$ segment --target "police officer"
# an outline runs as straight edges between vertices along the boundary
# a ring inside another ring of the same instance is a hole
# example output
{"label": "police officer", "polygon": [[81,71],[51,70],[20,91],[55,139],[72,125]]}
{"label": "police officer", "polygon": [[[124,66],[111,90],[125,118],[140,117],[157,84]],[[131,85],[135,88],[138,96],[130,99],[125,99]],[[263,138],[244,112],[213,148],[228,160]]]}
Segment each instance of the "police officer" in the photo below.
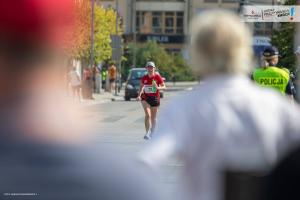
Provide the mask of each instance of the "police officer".
{"label": "police officer", "polygon": [[288,72],[276,66],[279,60],[278,58],[279,52],[277,48],[272,46],[273,47],[269,47],[264,50],[263,55],[266,65],[261,67],[261,68],[256,69],[253,73],[253,80],[260,85],[264,87],[274,88],[275,89],[283,94],[286,94],[292,101],[294,94],[294,87],[289,74]]}
{"label": "police officer", "polygon": [[107,74],[107,70],[104,68],[103,67],[101,71],[102,81],[102,89],[105,89],[106,87],[106,82]]}

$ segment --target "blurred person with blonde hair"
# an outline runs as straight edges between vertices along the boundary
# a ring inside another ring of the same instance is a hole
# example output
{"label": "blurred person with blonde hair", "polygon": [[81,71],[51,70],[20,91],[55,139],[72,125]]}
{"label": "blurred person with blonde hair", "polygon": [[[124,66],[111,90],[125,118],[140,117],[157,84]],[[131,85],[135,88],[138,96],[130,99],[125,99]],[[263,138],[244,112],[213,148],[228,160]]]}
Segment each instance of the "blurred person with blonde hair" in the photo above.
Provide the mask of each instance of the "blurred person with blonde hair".
{"label": "blurred person with blonde hair", "polygon": [[220,200],[224,198],[223,171],[228,170],[267,170],[289,149],[299,142],[300,134],[300,110],[297,106],[292,107],[286,99],[279,93],[259,87],[249,80],[248,75],[251,70],[252,63],[251,36],[246,24],[242,23],[238,16],[228,11],[218,10],[213,10],[204,12],[195,18],[191,25],[191,52],[194,71],[202,78],[203,83],[184,95],[178,97],[172,101],[163,109],[158,117],[158,122],[153,139],[149,144],[139,155],[143,162],[155,168],[172,155],[176,155],[184,163],[177,191],[181,194],[176,195],[179,199],[198,200]]}
{"label": "blurred person with blonde hair", "polygon": [[[86,124],[78,111],[67,98],[63,90],[65,83],[63,69],[66,58],[63,53],[63,42],[68,30],[72,32],[73,22],[73,0],[15,0],[11,1],[0,0],[0,120],[0,152],[1,156],[0,165],[0,199],[15,199],[70,200],[82,199],[91,200],[114,200],[118,199],[135,200],[151,200],[159,198],[151,179],[133,162],[119,154],[109,151],[109,157],[107,154],[108,149],[97,149],[91,142],[91,124]],[[145,185],[150,191],[144,189]]]}

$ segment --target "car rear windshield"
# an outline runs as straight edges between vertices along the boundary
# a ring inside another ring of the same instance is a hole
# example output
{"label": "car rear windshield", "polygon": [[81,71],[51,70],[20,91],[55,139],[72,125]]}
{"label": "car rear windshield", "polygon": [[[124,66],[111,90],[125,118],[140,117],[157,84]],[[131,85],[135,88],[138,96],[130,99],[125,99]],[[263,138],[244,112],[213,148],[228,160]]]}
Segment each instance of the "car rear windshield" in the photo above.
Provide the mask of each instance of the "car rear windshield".
{"label": "car rear windshield", "polygon": [[147,74],[147,71],[145,70],[134,70],[131,72],[131,76],[130,79],[140,79],[145,75]]}

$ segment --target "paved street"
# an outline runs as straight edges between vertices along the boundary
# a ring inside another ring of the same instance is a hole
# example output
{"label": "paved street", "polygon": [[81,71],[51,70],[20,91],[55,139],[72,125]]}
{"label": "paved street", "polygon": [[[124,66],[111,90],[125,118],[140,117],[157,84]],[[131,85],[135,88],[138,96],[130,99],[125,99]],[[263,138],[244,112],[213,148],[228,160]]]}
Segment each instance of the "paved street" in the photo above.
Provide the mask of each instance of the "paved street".
{"label": "paved street", "polygon": [[[129,154],[134,155],[144,147],[147,142],[143,138],[145,133],[144,126],[144,113],[140,103],[134,99],[128,102],[119,97],[115,101],[103,102],[99,104],[87,106],[84,108],[85,112],[84,116],[85,120],[92,120],[99,125],[95,134],[95,142],[101,146],[116,147]],[[180,169],[180,164],[174,158],[165,163],[162,167],[160,177],[162,186],[168,197],[171,194],[177,179],[178,170]],[[161,105],[162,107],[168,103],[173,97],[190,89],[191,88],[187,86],[177,89],[171,89],[165,92],[165,96],[162,100]]]}

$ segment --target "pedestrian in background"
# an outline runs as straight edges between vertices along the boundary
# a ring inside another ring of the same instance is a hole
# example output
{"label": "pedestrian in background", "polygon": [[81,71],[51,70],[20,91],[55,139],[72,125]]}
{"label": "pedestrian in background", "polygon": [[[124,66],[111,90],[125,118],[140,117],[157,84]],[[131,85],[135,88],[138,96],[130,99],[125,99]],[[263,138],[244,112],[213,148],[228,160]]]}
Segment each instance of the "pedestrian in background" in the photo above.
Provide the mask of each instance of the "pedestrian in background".
{"label": "pedestrian in background", "polygon": [[121,153],[114,153],[106,149],[99,149],[90,142],[92,124],[85,124],[76,109],[62,91],[65,87],[65,79],[61,77],[61,72],[67,59],[62,52],[66,46],[62,46],[65,38],[75,25],[73,21],[73,0],[15,0],[11,1],[1,0],[0,5],[0,150],[0,199],[15,199],[30,200],[34,199],[51,200],[115,200],[119,199],[128,200],[147,200],[160,199],[152,179],[145,173],[130,159],[125,158]]}
{"label": "pedestrian in background", "polygon": [[101,73],[102,79],[102,90],[103,88],[106,92],[107,90],[106,91],[107,86],[106,88],[107,84],[106,86],[107,75],[108,73],[106,69],[107,68],[102,67]]}
{"label": "pedestrian in background", "polygon": [[175,199],[204,200],[220,200],[224,198],[223,172],[227,170],[251,171],[268,169],[292,147],[299,144],[300,134],[300,109],[296,106],[291,106],[287,99],[277,92],[260,87],[249,80],[248,75],[251,70],[252,51],[251,46],[252,39],[248,28],[243,24],[238,16],[228,11],[218,10],[216,11],[205,11],[194,19],[191,25],[191,54],[195,73],[202,78],[204,83],[198,86],[191,91],[171,101],[159,114],[158,121],[154,136],[149,145],[141,152],[140,157],[149,166],[156,167],[172,155],[176,155],[182,161],[183,167],[177,191]]}
{"label": "pedestrian in background", "polygon": [[85,67],[83,71],[83,86],[82,91],[83,95],[82,95],[84,99],[93,99],[93,75],[92,71],[89,67]]}
{"label": "pedestrian in background", "polygon": [[81,96],[80,92],[81,94],[80,88],[81,90],[81,79],[79,74],[77,70],[76,71],[76,67],[72,67],[71,71],[68,73],[68,77],[69,83],[71,87],[72,92],[72,96],[74,100],[75,100],[77,97],[79,101],[81,100]]}
{"label": "pedestrian in background", "polygon": [[176,82],[176,75],[174,73],[172,76],[173,86],[175,86]]}
{"label": "pedestrian in background", "polygon": [[114,63],[111,63],[108,69],[108,75],[110,87],[109,88],[109,92],[112,92],[115,88],[115,84],[117,75],[117,71],[116,67]]}
{"label": "pedestrian in background", "polygon": [[101,71],[99,67],[95,65],[94,65],[92,70],[93,74],[93,78],[94,90],[95,93],[100,93],[101,83],[101,73],[100,73]]}

